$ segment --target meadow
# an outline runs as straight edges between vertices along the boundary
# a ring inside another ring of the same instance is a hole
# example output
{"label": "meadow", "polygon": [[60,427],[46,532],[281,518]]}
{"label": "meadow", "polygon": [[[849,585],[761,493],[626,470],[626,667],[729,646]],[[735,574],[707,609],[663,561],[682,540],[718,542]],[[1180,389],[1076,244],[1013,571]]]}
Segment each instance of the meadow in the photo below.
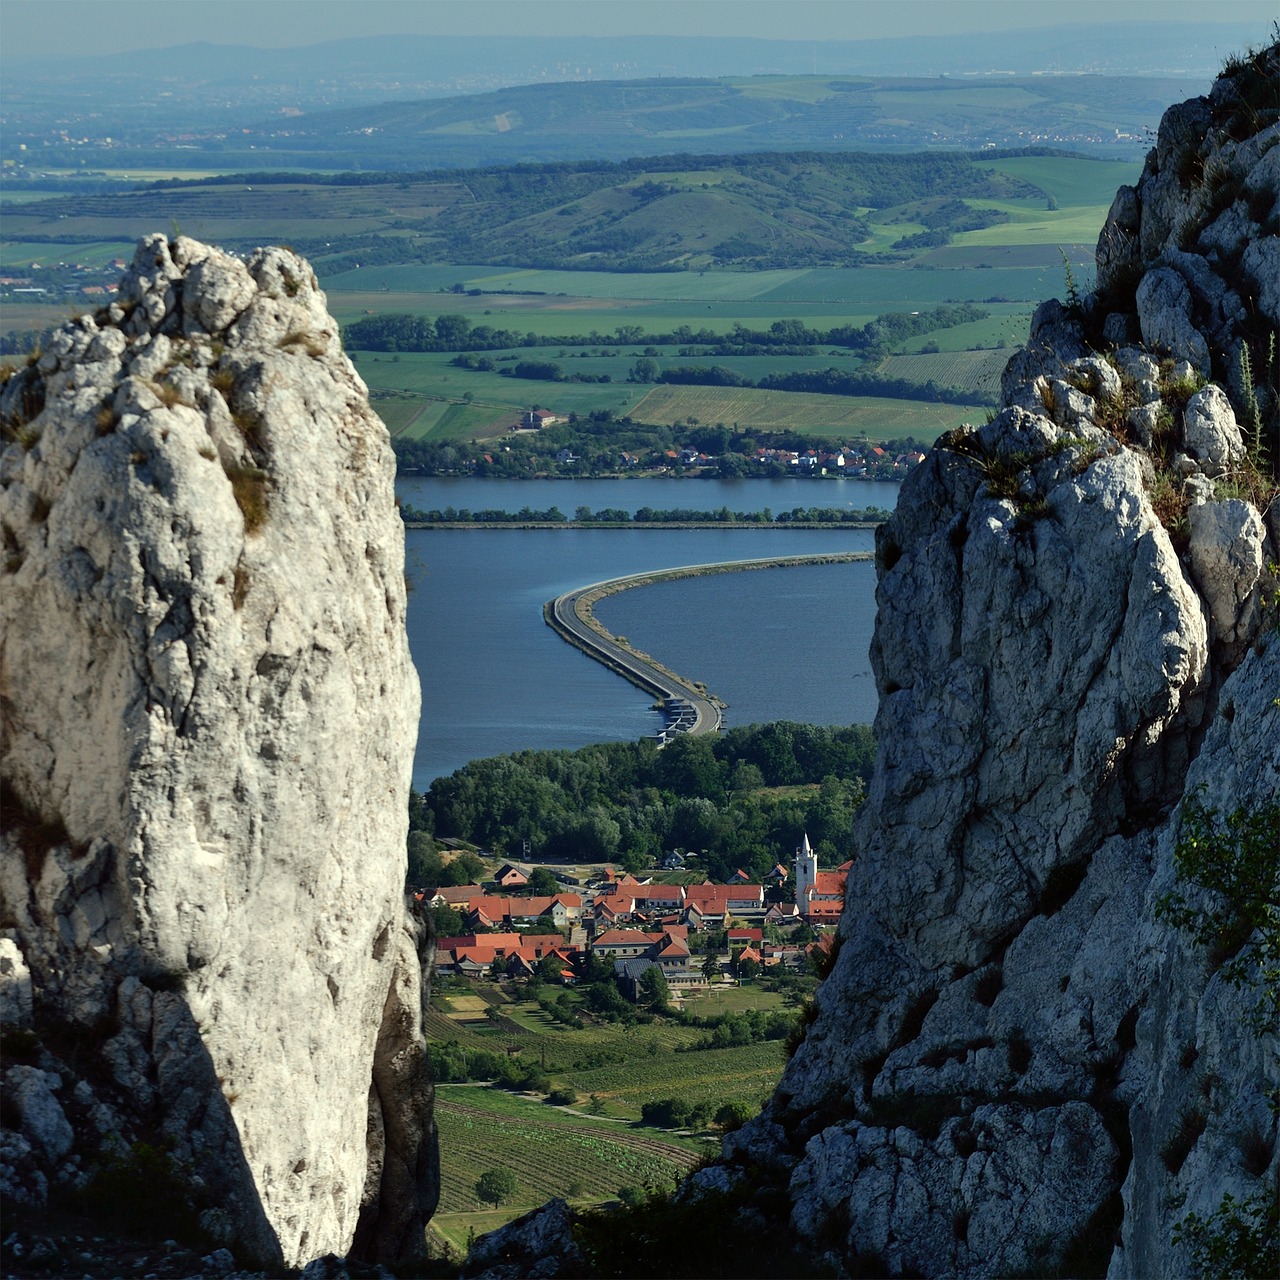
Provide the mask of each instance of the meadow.
{"label": "meadow", "polygon": [[[583,415],[606,409],[644,424],[724,423],[754,430],[795,431],[816,436],[854,435],[880,442],[910,436],[930,442],[961,423],[982,420],[982,406],[882,397],[845,396],[722,387],[544,382],[450,368],[448,356],[407,353],[398,358],[360,352],[357,368],[373,393],[373,405],[395,436],[436,441],[495,441],[508,433],[525,407],[536,406]],[[927,355],[891,359],[889,376],[904,377],[918,371],[922,382],[937,376]],[[1001,367],[1010,352],[971,352],[982,359],[972,367],[987,367],[994,359]],[[612,360],[624,378],[630,361]],[[818,364],[823,367],[841,362],[825,356]],[[469,391],[473,399],[468,403],[460,398]],[[577,361],[566,361],[566,368],[576,368]]]}
{"label": "meadow", "polygon": [[881,442],[909,436],[932,443],[939,435],[966,422],[981,421],[984,410],[979,406],[879,397],[854,397],[766,390],[665,385],[654,387],[632,411],[633,419],[647,423],[696,422],[733,424],[754,430],[792,431],[823,437],[847,435]]}

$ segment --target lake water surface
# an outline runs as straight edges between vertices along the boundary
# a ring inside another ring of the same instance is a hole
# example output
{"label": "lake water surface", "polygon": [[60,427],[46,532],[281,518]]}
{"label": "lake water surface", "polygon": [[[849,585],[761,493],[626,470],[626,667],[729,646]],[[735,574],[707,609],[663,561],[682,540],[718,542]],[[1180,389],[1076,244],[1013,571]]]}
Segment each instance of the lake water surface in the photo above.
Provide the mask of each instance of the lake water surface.
{"label": "lake water surface", "polygon": [[[578,747],[601,741],[635,740],[661,727],[650,697],[561,640],[543,621],[542,605],[560,593],[591,582],[655,569],[770,556],[872,550],[870,530],[697,529],[499,530],[408,530],[409,641],[423,685],[423,713],[413,773],[418,790],[476,758],[527,749]],[[701,681],[728,703],[728,725],[784,719],[830,724],[870,722],[876,707],[867,654],[874,614],[874,570],[868,563],[754,571],[673,581],[622,592],[596,606],[602,623],[681,674]],[[396,491],[414,507],[550,507],[673,507],[788,510],[795,505],[894,505],[898,486],[849,481],[505,481],[402,479]]]}

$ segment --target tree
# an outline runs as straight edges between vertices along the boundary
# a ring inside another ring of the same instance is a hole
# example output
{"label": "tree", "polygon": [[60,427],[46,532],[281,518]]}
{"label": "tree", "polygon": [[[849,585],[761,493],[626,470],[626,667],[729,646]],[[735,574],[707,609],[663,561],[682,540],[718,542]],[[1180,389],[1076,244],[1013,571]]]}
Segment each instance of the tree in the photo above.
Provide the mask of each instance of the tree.
{"label": "tree", "polygon": [[[1270,800],[1252,808],[1241,807],[1225,815],[1204,805],[1196,794],[1183,804],[1179,836],[1173,853],[1177,887],[1157,901],[1156,915],[1189,932],[1194,942],[1208,950],[1211,961],[1234,987],[1258,986],[1259,996],[1248,1017],[1254,1031],[1273,1033],[1280,1024],[1280,861],[1276,857],[1276,832],[1280,827],[1280,800]],[[1187,885],[1195,885],[1212,896],[1186,892]]]}
{"label": "tree", "polygon": [[714,1122],[726,1132],[732,1131],[740,1128],[752,1118],[753,1112],[751,1107],[746,1103],[739,1101],[725,1103],[716,1112],[714,1116]]}
{"label": "tree", "polygon": [[714,981],[719,977],[721,965],[719,957],[714,951],[709,949],[705,957],[701,968],[704,977],[709,983]]}
{"label": "tree", "polygon": [[462,885],[479,883],[485,872],[484,863],[475,855],[469,852],[463,852],[444,865],[441,883],[445,885]]}
{"label": "tree", "polygon": [[436,937],[457,937],[463,934],[465,922],[461,913],[446,903],[430,907],[430,916]]}
{"label": "tree", "polygon": [[438,886],[441,880],[443,865],[431,835],[426,830],[410,830],[407,838],[408,852],[407,883],[412,886]]}
{"label": "tree", "polygon": [[483,1172],[475,1184],[475,1191],[478,1198],[497,1207],[514,1196],[517,1189],[516,1177],[509,1169],[495,1168]]}
{"label": "tree", "polygon": [[554,875],[547,867],[537,867],[532,872],[528,881],[528,889],[533,896],[552,897],[561,892],[561,887]]}
{"label": "tree", "polygon": [[670,994],[668,982],[660,967],[654,965],[644,971],[639,981],[639,1004],[657,1013],[668,1012]]}

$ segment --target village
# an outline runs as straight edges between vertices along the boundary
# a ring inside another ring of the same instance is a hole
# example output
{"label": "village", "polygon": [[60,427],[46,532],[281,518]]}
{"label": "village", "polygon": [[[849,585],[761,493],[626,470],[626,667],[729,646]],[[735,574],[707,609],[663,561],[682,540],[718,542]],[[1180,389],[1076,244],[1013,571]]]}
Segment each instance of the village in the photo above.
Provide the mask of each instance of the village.
{"label": "village", "polygon": [[[670,884],[604,868],[599,875],[576,875],[504,862],[490,883],[451,886],[415,893],[423,908],[451,911],[469,931],[436,939],[435,973],[466,978],[537,979],[567,986],[577,983],[590,960],[609,964],[621,993],[637,1001],[647,971],[657,968],[674,1000],[688,992],[777,970],[808,968],[812,949],[827,949],[842,913],[848,862],[832,870],[821,870],[806,834],[789,867],[779,863],[757,884],[739,870],[728,883],[685,883],[686,855],[673,851],[662,862]],[[551,875],[565,890],[550,894],[530,893],[530,887],[546,887]]]}

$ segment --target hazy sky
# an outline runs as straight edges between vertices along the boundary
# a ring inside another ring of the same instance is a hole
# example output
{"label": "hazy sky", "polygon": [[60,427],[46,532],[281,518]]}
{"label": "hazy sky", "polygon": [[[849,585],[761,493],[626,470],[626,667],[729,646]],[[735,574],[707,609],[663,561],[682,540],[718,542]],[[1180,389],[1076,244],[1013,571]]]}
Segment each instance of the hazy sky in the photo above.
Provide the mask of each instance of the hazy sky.
{"label": "hazy sky", "polygon": [[782,39],[846,39],[1009,30],[1071,23],[1223,21],[1257,22],[1261,39],[1277,12],[1275,0],[1075,0],[1068,4],[1039,3],[1034,0],[0,0],[0,38],[6,58],[59,54],[106,54],[199,41],[262,46],[293,46],[356,35],[398,34],[615,35],[635,34],[720,35]]}

